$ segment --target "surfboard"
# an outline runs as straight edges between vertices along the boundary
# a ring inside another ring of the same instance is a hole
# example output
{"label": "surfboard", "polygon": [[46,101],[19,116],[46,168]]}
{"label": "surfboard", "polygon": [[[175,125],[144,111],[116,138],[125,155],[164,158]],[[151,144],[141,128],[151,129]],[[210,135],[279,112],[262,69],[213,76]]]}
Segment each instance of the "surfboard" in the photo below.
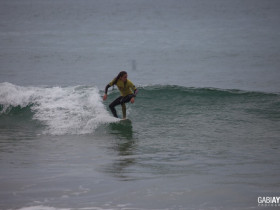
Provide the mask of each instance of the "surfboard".
{"label": "surfboard", "polygon": [[129,119],[121,119],[120,122],[123,123],[129,123],[127,124],[131,123],[130,124],[133,122]]}
{"label": "surfboard", "polygon": [[110,123],[110,128],[115,131],[117,130],[119,132],[125,132],[123,131],[127,132],[127,131],[132,129],[132,124],[131,120],[127,119],[120,119],[119,121]]}

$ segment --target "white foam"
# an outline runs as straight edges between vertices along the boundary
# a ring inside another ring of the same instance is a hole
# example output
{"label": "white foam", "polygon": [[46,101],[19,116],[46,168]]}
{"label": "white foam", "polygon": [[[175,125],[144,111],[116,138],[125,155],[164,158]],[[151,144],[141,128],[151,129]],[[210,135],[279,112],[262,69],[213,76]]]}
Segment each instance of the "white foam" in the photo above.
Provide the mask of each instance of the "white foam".
{"label": "white foam", "polygon": [[20,106],[21,107],[25,107],[32,104],[31,110],[34,112],[33,118],[42,122],[46,127],[44,133],[47,134],[59,135],[66,134],[83,134],[92,133],[100,124],[104,123],[113,122],[117,120],[110,115],[103,105],[99,91],[96,87],[85,87],[81,86],[67,87],[24,87],[18,86],[8,83],[0,83],[0,103],[3,107],[2,112],[7,112],[10,107]]}
{"label": "white foam", "polygon": [[31,104],[33,100],[35,92],[32,88],[24,87],[17,86],[9,83],[0,83],[0,105],[4,106],[3,107],[3,111],[2,109],[1,114],[7,112],[8,112],[11,107],[17,107],[15,106],[25,107]]}

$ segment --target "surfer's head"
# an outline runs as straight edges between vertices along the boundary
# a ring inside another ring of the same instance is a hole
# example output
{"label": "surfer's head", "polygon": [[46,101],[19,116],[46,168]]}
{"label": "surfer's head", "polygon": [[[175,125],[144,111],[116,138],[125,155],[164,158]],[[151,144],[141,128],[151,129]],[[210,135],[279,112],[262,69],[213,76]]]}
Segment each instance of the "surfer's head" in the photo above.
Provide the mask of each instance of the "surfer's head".
{"label": "surfer's head", "polygon": [[126,71],[123,71],[119,72],[119,73],[117,77],[116,76],[115,85],[116,83],[119,79],[124,82],[128,81],[127,80],[127,72]]}
{"label": "surfer's head", "polygon": [[128,81],[127,80],[127,72],[125,71],[123,71],[119,73],[120,75],[120,80],[122,80],[124,82]]}

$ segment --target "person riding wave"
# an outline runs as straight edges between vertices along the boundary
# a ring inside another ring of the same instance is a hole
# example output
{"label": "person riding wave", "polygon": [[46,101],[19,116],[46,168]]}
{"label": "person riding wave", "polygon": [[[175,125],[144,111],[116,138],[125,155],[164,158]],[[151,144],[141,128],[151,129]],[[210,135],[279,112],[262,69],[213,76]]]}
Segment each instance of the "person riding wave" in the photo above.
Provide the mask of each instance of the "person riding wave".
{"label": "person riding wave", "polygon": [[105,88],[105,93],[103,97],[104,102],[106,99],[107,101],[107,94],[109,87],[114,86],[112,85],[117,85],[118,88],[121,94],[121,96],[114,100],[109,106],[110,109],[114,117],[118,118],[117,112],[115,108],[115,106],[120,105],[121,103],[123,115],[123,119],[126,119],[126,107],[125,103],[131,102],[133,104],[135,101],[136,93],[137,95],[138,91],[134,85],[131,81],[127,79],[127,75],[128,76],[126,71],[121,71]]}

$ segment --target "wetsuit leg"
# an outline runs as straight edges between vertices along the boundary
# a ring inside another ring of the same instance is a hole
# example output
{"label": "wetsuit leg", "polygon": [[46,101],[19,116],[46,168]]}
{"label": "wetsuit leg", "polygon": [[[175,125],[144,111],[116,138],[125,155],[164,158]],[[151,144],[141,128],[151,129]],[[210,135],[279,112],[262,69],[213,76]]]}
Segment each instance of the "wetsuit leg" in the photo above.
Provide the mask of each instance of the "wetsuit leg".
{"label": "wetsuit leg", "polygon": [[133,94],[129,94],[131,95],[128,95],[124,97],[122,97],[122,99],[120,101],[121,105],[123,103],[127,103],[130,102],[131,98],[135,96]]}
{"label": "wetsuit leg", "polygon": [[126,107],[125,103],[126,103],[130,102],[131,98],[135,96],[131,94],[132,95],[128,95],[122,98],[120,102],[121,102],[123,115],[123,119],[126,119]]}
{"label": "wetsuit leg", "polygon": [[114,100],[109,106],[110,109],[114,117],[118,118],[118,117],[115,107],[116,106],[121,104],[122,105],[123,117],[126,118],[126,108],[125,103],[130,102],[131,98],[135,96],[132,94],[130,95],[124,96],[126,97],[121,96]]}
{"label": "wetsuit leg", "polygon": [[110,109],[114,117],[118,118],[118,117],[115,107],[116,106],[120,104],[121,104],[121,99],[124,97],[121,96],[119,97],[112,102],[109,106]]}
{"label": "wetsuit leg", "polygon": [[124,119],[126,119],[126,107],[125,103],[120,104],[122,105],[123,120]]}

